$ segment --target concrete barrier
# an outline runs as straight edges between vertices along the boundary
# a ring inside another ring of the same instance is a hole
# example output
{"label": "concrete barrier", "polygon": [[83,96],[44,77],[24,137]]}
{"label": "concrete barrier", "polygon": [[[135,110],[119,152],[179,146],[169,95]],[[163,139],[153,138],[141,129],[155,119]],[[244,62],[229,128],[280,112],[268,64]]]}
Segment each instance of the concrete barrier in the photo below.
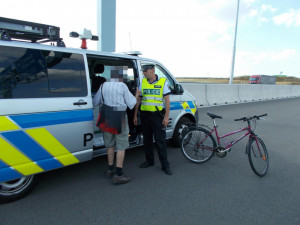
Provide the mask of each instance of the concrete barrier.
{"label": "concrete barrier", "polygon": [[183,88],[185,89],[196,98],[197,103],[197,107],[203,106],[207,106],[210,104],[208,104],[206,96],[207,96],[206,93],[207,84],[193,83],[182,83]]}
{"label": "concrete barrier", "polygon": [[240,99],[241,99],[241,102],[245,102],[258,101],[263,100],[262,93],[262,89],[261,85],[239,85],[239,90],[238,94]]}
{"label": "concrete barrier", "polygon": [[215,85],[207,85],[206,93],[207,95],[206,97],[209,104],[210,105],[228,104],[239,103],[240,101],[238,94],[238,85],[237,85],[217,84]]}
{"label": "concrete barrier", "polygon": [[292,89],[291,85],[278,85],[278,91],[277,96],[279,96],[279,98],[288,98],[293,96]]}
{"label": "concrete barrier", "polygon": [[262,85],[258,85],[261,86],[261,95],[263,100],[270,100],[277,99],[278,94],[279,86],[273,85],[268,85],[264,84]]}
{"label": "concrete barrier", "polygon": [[291,85],[292,91],[292,96],[295,97],[300,96],[300,86],[298,85]]}
{"label": "concrete barrier", "polygon": [[229,85],[227,84],[211,84],[189,83],[182,83],[183,88],[185,89],[195,97],[197,102],[197,107],[218,105],[239,103],[256,101],[267,100],[296,97],[300,97],[300,85],[260,85],[238,84]]}

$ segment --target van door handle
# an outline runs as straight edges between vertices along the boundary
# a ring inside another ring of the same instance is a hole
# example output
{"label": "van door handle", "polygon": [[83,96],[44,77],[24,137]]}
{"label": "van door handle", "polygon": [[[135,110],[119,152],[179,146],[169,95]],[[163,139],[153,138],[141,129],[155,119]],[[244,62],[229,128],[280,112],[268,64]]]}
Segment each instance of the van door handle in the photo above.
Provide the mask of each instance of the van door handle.
{"label": "van door handle", "polygon": [[87,105],[87,101],[86,103],[85,101],[81,99],[82,100],[77,101],[79,102],[74,102],[73,105]]}

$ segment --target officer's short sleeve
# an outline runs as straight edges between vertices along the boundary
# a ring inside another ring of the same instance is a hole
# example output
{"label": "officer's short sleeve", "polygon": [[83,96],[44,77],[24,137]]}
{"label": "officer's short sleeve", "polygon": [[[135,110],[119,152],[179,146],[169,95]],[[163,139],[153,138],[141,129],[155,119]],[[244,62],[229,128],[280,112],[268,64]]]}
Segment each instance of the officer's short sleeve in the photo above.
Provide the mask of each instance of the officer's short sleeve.
{"label": "officer's short sleeve", "polygon": [[171,93],[171,91],[169,87],[169,83],[167,79],[165,82],[165,84],[163,90],[163,96],[170,95]]}

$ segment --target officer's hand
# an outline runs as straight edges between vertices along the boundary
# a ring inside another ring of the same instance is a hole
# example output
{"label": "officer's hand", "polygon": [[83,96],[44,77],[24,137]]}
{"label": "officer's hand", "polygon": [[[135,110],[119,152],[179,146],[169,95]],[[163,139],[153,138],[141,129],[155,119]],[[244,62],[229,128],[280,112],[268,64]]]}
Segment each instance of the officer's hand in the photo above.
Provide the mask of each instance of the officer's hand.
{"label": "officer's hand", "polygon": [[136,115],[133,120],[134,125],[137,126],[138,124],[138,120]]}
{"label": "officer's hand", "polygon": [[169,118],[168,117],[164,117],[163,122],[162,120],[162,124],[165,128],[169,123]]}

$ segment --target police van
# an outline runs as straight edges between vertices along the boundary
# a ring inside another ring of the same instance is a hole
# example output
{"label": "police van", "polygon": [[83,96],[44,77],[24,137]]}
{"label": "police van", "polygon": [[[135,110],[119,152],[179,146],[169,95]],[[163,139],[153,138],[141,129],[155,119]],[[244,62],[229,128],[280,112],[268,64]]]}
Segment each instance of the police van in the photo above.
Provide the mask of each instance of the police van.
{"label": "police van", "polygon": [[[171,74],[160,62],[150,59],[143,58],[136,54],[124,54],[108,53],[81,49],[67,48],[59,35],[59,27],[5,18],[0,18],[0,174],[0,202],[7,202],[20,199],[31,191],[37,182],[37,174],[90,160],[94,157],[106,154],[102,134],[95,125],[99,112],[99,108],[93,108],[92,99],[101,84],[110,78],[111,68],[115,66],[128,66],[128,75],[124,81],[133,95],[143,78],[142,65],[150,63],[154,64],[156,74],[167,79],[171,91],[170,100],[171,104],[169,124],[166,130],[167,139],[171,139],[175,145],[179,145],[183,127],[192,122],[196,122],[197,115],[195,98],[186,91],[182,87]],[[132,148],[143,144],[143,138],[140,125],[135,127],[133,123],[133,110],[127,110],[130,132],[129,141]]]}

